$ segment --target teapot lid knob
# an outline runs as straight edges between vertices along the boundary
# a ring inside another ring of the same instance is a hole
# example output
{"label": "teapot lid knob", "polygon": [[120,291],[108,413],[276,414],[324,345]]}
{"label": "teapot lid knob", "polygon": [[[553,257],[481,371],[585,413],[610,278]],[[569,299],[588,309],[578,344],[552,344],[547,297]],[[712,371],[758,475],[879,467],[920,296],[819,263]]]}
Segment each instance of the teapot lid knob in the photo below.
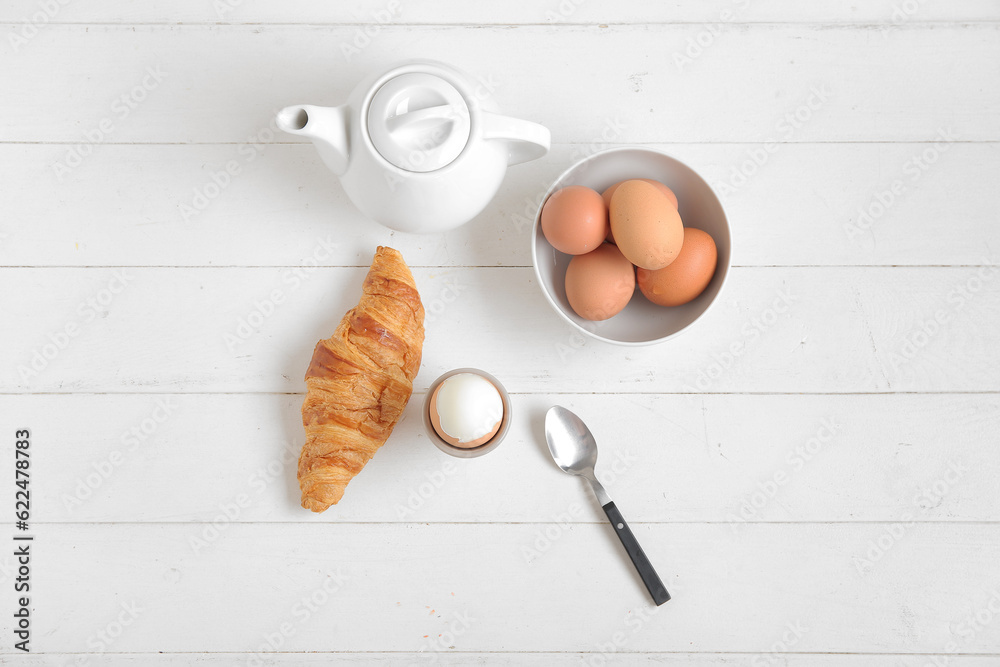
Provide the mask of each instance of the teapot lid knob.
{"label": "teapot lid knob", "polygon": [[461,92],[446,80],[430,73],[412,72],[394,77],[381,86],[370,102],[367,120],[368,133],[375,148],[384,159],[402,170],[413,172],[429,172],[445,167],[456,159],[468,143],[471,131],[469,107]]}

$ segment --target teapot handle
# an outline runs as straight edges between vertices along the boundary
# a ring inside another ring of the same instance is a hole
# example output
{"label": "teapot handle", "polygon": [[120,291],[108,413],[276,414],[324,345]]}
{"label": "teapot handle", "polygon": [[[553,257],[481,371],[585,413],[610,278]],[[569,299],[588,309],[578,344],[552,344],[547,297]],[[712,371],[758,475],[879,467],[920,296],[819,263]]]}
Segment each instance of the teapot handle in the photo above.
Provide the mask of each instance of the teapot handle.
{"label": "teapot handle", "polygon": [[551,136],[549,130],[545,127],[536,123],[489,112],[482,113],[484,124],[482,135],[485,140],[500,140],[508,142],[508,165],[514,165],[540,158],[548,152],[551,142]]}

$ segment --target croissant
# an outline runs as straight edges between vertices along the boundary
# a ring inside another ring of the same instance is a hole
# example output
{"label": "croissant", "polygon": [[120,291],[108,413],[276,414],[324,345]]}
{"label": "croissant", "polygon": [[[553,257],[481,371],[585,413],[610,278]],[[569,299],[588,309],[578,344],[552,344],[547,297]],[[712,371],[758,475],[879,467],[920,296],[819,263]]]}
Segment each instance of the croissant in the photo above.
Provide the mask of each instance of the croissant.
{"label": "croissant", "polygon": [[347,312],[331,337],[317,343],[305,377],[308,391],[301,410],[306,439],[297,465],[302,507],[319,513],[340,501],[347,486],[389,437],[412,393],[412,382],[419,369],[424,337],[424,310],[412,275],[398,250],[379,246],[363,284],[363,292],[358,305]]}

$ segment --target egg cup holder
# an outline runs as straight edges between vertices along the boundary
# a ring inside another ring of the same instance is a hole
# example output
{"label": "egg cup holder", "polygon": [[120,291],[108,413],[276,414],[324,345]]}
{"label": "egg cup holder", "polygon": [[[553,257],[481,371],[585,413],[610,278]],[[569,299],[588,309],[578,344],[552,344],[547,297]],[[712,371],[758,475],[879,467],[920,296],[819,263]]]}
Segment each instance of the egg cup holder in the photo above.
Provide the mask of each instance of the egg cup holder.
{"label": "egg cup holder", "polygon": [[[462,368],[450,371],[437,378],[429,387],[422,406],[422,415],[426,433],[428,437],[436,447],[447,454],[460,458],[474,458],[484,455],[497,448],[503,440],[510,426],[512,415],[510,399],[505,387],[494,376],[479,369],[471,368]],[[435,391],[442,382],[451,377],[462,373],[468,373],[477,375],[489,381],[499,392],[503,406],[503,415],[500,426],[496,434],[487,442],[477,447],[471,448],[462,448],[454,446],[444,441],[437,433],[432,424],[430,416],[430,403]]]}

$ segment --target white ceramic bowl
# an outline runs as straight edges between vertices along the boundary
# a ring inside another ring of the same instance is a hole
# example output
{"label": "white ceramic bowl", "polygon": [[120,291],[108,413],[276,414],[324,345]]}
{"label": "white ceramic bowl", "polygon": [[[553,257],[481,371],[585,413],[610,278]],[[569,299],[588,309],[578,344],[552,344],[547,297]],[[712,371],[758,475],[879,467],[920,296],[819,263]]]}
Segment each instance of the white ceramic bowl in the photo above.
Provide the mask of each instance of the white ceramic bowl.
{"label": "white ceramic bowl", "polygon": [[607,150],[580,161],[563,173],[547,191],[542,206],[554,190],[571,185],[583,185],[600,192],[619,181],[634,178],[648,178],[662,182],[673,190],[678,198],[678,209],[684,225],[704,230],[714,238],[718,252],[717,267],[712,281],[700,296],[688,304],[674,307],[662,307],[649,302],[637,288],[631,300],[621,312],[605,321],[595,322],[582,318],[573,311],[567,299],[564,286],[566,269],[572,256],[556,251],[544,238],[540,223],[541,205],[536,214],[532,235],[532,256],[534,268],[544,295],[558,314],[580,331],[594,338],[613,344],[637,346],[659,343],[676,336],[700,318],[715,301],[725,282],[730,266],[731,242],[729,224],[719,200],[709,185],[689,167],[666,154],[651,149],[626,147]]}

